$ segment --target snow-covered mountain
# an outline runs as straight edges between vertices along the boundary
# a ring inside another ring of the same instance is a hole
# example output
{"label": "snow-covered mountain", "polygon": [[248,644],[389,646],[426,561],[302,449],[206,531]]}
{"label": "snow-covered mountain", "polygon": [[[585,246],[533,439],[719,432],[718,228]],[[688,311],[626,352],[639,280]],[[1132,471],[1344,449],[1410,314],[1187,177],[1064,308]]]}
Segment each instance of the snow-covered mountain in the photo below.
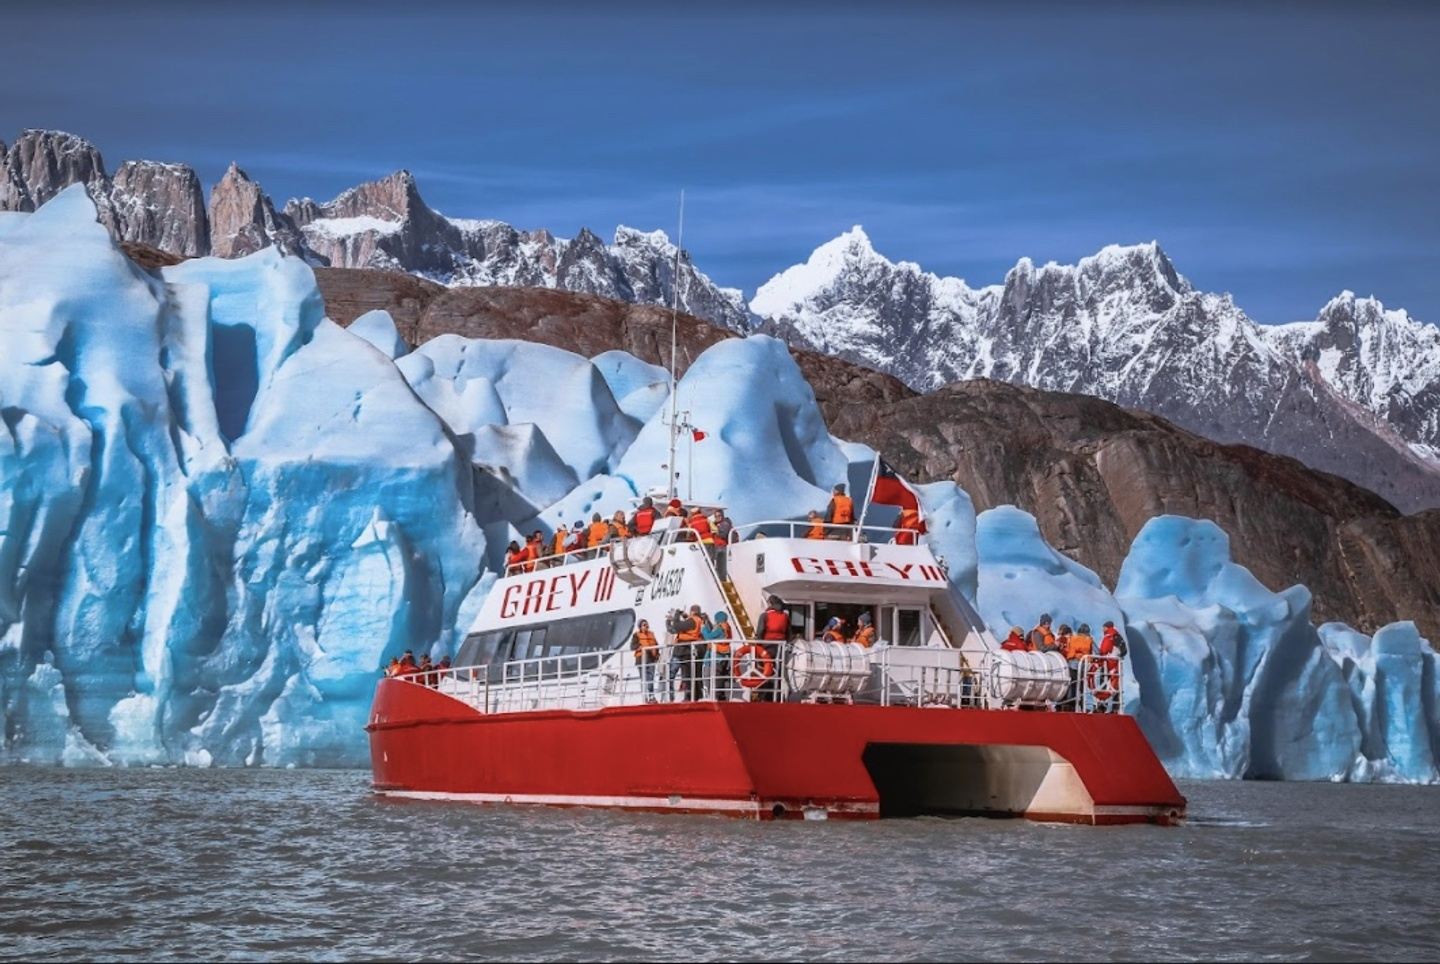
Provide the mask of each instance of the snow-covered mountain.
{"label": "snow-covered mountain", "polygon": [[[96,204],[102,222],[117,240],[137,242],[183,258],[213,253],[222,257],[240,257],[272,245],[317,265],[378,268],[408,272],[453,286],[506,285],[547,287],[601,295],[635,303],[670,305],[675,286],[675,248],[663,231],[644,232],[620,225],[609,245],[585,228],[573,239],[558,238],[544,230],[522,231],[500,221],[448,218],[426,206],[408,170],[356,186],[323,204],[308,198],[290,200],[281,210],[237,164],[232,164],[212,190],[207,211],[198,176],[188,166],[144,161],[124,163],[112,180],[96,147],[78,136],[57,131],[26,130],[8,150],[0,143],[0,211],[32,211],[70,184],[82,183]],[[680,309],[726,327],[743,331],[750,321],[741,291],[716,285],[682,252],[680,258]]]}
{"label": "snow-covered mountain", "polygon": [[[585,228],[573,239],[561,239],[543,230],[522,231],[497,220],[449,219],[425,205],[412,174],[403,170],[382,179],[351,188],[325,204],[307,198],[289,201],[284,213],[302,230],[306,245],[334,267],[381,268],[411,272],[448,285],[510,285],[557,288],[644,304],[669,304],[674,290],[675,248],[663,231],[643,232],[621,225],[609,245]],[[743,330],[748,320],[741,291],[719,287],[695,267],[687,252],[680,256],[680,309],[727,327]]]}
{"label": "snow-covered mountain", "polygon": [[[1241,442],[1292,457],[1365,485],[1405,509],[1440,505],[1440,470],[1424,450],[1402,443],[1403,426],[1433,424],[1434,404],[1408,407],[1406,395],[1387,382],[1391,408],[1356,403],[1309,366],[1298,363],[1294,345],[1251,320],[1228,296],[1196,291],[1156,243],[1108,247],[1074,265],[1037,265],[1023,258],[998,285],[978,288],[882,257],[859,226],[818,248],[809,260],[777,275],[760,288],[749,307],[772,329],[802,344],[889,372],[923,392],[952,381],[984,377],[1053,390],[1089,394],[1161,415],[1204,436],[1223,442]],[[1328,365],[1336,372],[1354,367],[1338,360],[1349,347],[1336,349]]]}
{"label": "snow-covered mountain", "polygon": [[1272,344],[1294,358],[1343,397],[1382,419],[1421,455],[1440,462],[1440,328],[1417,321],[1404,310],[1388,310],[1375,298],[1358,298],[1348,289],[1324,306],[1315,322],[1301,322],[1265,328],[1264,332]]}

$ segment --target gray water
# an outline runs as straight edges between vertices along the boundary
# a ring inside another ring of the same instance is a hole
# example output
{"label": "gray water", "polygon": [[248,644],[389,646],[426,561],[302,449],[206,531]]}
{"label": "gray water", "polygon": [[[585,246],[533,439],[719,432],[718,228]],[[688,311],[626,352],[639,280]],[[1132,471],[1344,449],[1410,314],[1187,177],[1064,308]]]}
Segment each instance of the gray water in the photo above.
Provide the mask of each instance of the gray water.
{"label": "gray water", "polygon": [[1184,785],[1192,817],[1184,828],[1089,828],[979,819],[757,824],[724,819],[392,801],[371,795],[366,771],[84,770],[0,769],[0,958],[491,958],[1156,959],[1189,958],[1416,959],[1440,956],[1436,871],[1440,857],[1440,789],[1348,785],[1196,783]]}

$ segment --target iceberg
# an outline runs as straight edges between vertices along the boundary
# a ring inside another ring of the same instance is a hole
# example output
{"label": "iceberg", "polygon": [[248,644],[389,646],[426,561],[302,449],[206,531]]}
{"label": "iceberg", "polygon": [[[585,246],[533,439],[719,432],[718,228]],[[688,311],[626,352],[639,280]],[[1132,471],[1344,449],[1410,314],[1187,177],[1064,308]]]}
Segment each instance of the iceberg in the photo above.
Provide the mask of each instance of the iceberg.
{"label": "iceberg", "polygon": [[437,416],[418,400],[387,355],[326,319],[310,268],[269,249],[239,260],[197,259],[151,274],[139,270],[111,243],[82,187],[74,187],[0,233],[0,412],[0,704],[5,736],[0,759],[58,762],[357,763],[364,759],[362,730],[376,670],[395,648],[445,646],[479,576],[485,541],[470,511],[471,479]]}

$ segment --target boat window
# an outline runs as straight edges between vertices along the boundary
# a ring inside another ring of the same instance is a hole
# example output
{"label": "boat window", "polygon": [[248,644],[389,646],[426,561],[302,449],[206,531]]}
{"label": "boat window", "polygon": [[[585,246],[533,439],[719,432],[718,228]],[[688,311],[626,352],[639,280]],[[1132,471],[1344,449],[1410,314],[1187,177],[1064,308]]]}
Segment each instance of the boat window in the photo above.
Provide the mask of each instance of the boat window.
{"label": "boat window", "polygon": [[873,620],[875,616],[875,606],[860,604],[817,601],[815,605],[815,634],[817,638],[823,634],[825,627],[831,618],[838,617],[844,621],[844,632],[847,639],[853,638],[858,626],[858,618],[863,613],[869,613]]}
{"label": "boat window", "polygon": [[879,612],[879,620],[877,624],[877,638],[888,642],[895,639],[895,606],[881,606]]}
{"label": "boat window", "polygon": [[921,612],[916,609],[903,609],[898,609],[897,618],[896,646],[919,646],[923,645]]}
{"label": "boat window", "polygon": [[508,661],[565,656],[583,653],[608,651],[627,645],[633,631],[635,617],[632,609],[577,617],[542,624],[494,630],[468,635],[458,653],[455,665],[461,667],[489,665],[491,681],[500,679],[500,665]]}

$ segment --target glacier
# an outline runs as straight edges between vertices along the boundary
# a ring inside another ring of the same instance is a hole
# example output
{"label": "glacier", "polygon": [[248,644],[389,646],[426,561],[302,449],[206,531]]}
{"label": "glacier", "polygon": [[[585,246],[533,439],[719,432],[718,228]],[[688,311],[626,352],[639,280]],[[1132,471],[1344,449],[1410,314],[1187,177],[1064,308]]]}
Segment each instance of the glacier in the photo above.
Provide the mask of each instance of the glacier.
{"label": "glacier", "polygon": [[[0,762],[69,764],[364,765],[364,721],[379,666],[401,650],[448,653],[483,601],[510,538],[614,511],[668,478],[669,372],[616,350],[590,358],[536,343],[441,336],[410,350],[385,311],[367,313],[345,330],[327,319],[310,267],[271,248],[238,260],[195,259],[151,273],[136,268],[111,242],[82,188],[70,188],[34,213],[0,218]],[[977,513],[968,493],[950,481],[918,486],[933,546],[954,585],[997,631],[1051,612],[1059,623],[1117,621],[1131,643],[1125,702],[1176,776],[1436,782],[1440,735],[1440,663],[1412,624],[1396,623],[1367,636],[1335,624],[1314,627],[1304,587],[1272,592],[1231,559],[1226,534],[1207,521],[1160,516],[1138,532],[1113,593],[1097,575],[1047,545],[1033,517],[1009,505]],[[830,435],[811,389],[780,340],[758,335],[719,342],[698,357],[676,387],[676,407],[706,438],[682,442],[676,464],[682,494],[726,504],[737,524],[803,516],[843,480],[861,495],[876,453]]]}

